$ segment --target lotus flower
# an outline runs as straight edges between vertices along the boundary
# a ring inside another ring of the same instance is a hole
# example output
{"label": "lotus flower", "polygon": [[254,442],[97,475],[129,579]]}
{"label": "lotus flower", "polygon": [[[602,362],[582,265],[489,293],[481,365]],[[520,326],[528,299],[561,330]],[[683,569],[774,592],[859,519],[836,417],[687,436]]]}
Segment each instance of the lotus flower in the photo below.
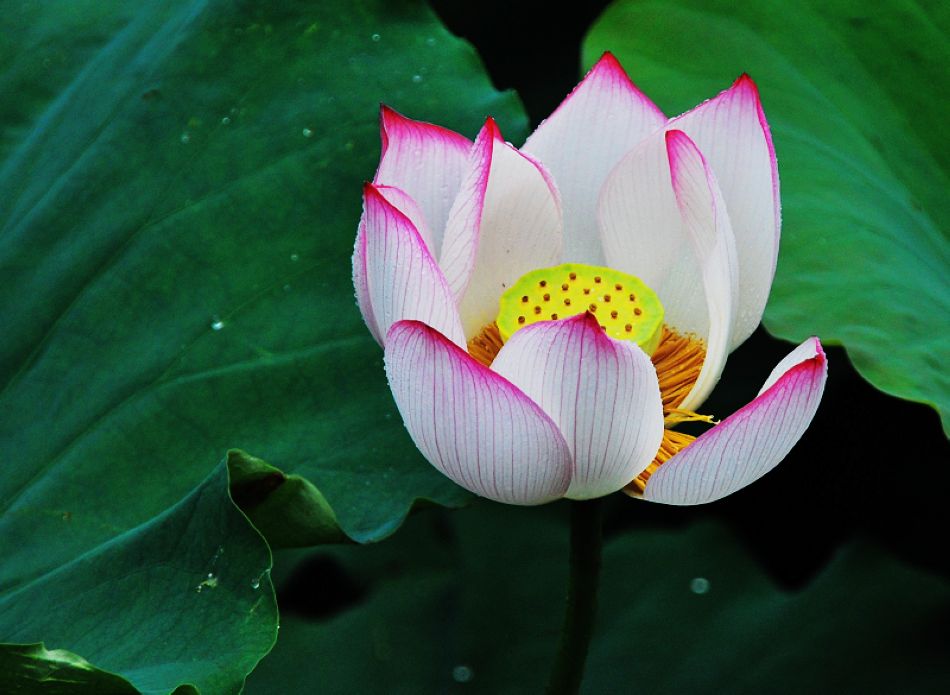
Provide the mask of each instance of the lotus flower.
{"label": "lotus flower", "polygon": [[[473,142],[455,132],[381,109],[382,155],[372,184],[367,184],[353,261],[356,296],[366,324],[385,352],[385,367],[398,409],[415,444],[434,467],[471,492],[507,504],[537,504],[563,497],[583,500],[622,490],[647,500],[672,504],[710,503],[749,484],[780,463],[811,422],[823,392],[827,362],[818,338],[807,339],[777,365],[754,400],[721,423],[697,412],[721,376],[727,356],[759,325],[776,267],[780,229],[779,179],[770,133],[753,80],[743,74],[729,89],[681,116],[669,120],[629,79],[615,57],[606,53],[556,111],[538,127],[520,150],[506,142],[490,117]],[[676,425],[690,419],[714,425],[697,438],[675,431]]]}

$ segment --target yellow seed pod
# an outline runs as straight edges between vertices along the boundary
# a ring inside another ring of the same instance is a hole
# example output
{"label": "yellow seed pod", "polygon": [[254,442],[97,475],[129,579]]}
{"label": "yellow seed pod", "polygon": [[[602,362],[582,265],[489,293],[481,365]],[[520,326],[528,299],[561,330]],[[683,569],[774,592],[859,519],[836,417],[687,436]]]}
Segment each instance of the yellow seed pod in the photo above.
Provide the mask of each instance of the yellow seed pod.
{"label": "yellow seed pod", "polygon": [[537,322],[563,319],[589,311],[595,316],[607,335],[615,339],[637,343],[649,356],[655,351],[662,335],[663,307],[655,292],[634,276],[611,269],[574,263],[568,263],[553,267],[535,270],[523,276],[502,295],[496,323],[503,340],[507,341],[518,329]]}

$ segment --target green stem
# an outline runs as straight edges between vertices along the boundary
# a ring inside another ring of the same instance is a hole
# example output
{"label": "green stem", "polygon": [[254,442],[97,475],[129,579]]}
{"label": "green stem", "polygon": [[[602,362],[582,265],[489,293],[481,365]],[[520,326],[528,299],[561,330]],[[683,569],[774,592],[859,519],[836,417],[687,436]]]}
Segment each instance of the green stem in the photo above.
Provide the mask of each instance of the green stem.
{"label": "green stem", "polygon": [[603,505],[601,498],[585,501],[571,502],[571,532],[570,571],[565,616],[559,645],[547,690],[548,695],[573,695],[579,692],[594,624],[596,611],[596,598],[601,562]]}

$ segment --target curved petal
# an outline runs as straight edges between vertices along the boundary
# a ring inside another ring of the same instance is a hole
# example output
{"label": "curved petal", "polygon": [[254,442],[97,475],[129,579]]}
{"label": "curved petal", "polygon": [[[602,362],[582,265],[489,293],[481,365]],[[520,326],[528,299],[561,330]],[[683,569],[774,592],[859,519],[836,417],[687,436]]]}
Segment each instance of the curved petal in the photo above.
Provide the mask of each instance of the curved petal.
{"label": "curved petal", "polygon": [[414,199],[401,189],[395,186],[379,185],[374,185],[375,190],[393,207],[406,216],[415,228],[433,257],[433,240],[425,218],[425,214]]}
{"label": "curved petal", "polygon": [[733,234],[722,196],[714,176],[702,154],[690,138],[681,131],[672,130],[665,133],[674,197],[700,263],[709,319],[709,329],[706,338],[706,354],[700,374],[692,389],[680,405],[683,409],[694,410],[704,402],[720,378],[730,349],[730,339],[738,293],[738,265]]}
{"label": "curved petal", "polygon": [[540,160],[553,175],[561,195],[564,214],[564,258],[569,261],[603,266],[604,258],[596,222],[596,209],[598,194],[607,175],[624,154],[647,135],[665,125],[667,118],[631,81],[615,57],[606,52],[581,82],[548,118],[542,122],[521,149]]}
{"label": "curved petal", "polygon": [[738,271],[734,236],[716,179],[695,144],[681,131],[661,131],[648,137],[621,161],[606,181],[599,205],[600,224],[609,265],[639,277],[656,291],[663,305],[667,324],[682,335],[694,334],[705,342],[707,352],[702,372],[691,392],[679,407],[693,410],[704,401],[720,376],[728,354],[736,304]]}
{"label": "curved petal", "polygon": [[410,219],[390,203],[381,191],[371,184],[364,186],[364,209],[354,257],[354,282],[360,307],[369,328],[380,344],[391,325],[403,319],[415,319],[425,322],[457,344],[465,346],[465,339],[452,295],[439,268]]}
{"label": "curved petal", "polygon": [[663,437],[662,404],[655,370],[648,356],[634,343],[614,340],[604,334],[594,315],[586,313],[565,320],[536,323],[517,331],[502,348],[492,365],[492,369],[512,381],[549,414],[565,437],[574,459],[575,472],[566,496],[575,499],[595,498],[617,491],[636,477],[654,458]]}
{"label": "curved petal", "polygon": [[366,263],[366,235],[364,222],[361,218],[356,238],[352,260],[354,289],[359,310],[367,327],[377,342],[382,346],[382,337],[372,307]]}
{"label": "curved petal", "polygon": [[669,127],[685,131],[703,153],[715,174],[728,210],[735,236],[739,263],[739,303],[734,322],[730,350],[742,343],[755,329],[761,319],[774,275],[779,245],[781,215],[777,164],[771,136],[756,86],[748,75],[742,75],[730,89],[671,121]]}
{"label": "curved petal", "polygon": [[556,426],[540,407],[506,379],[480,364],[428,325],[405,320],[394,325],[387,334],[385,354],[386,371],[397,405],[413,441],[430,463],[455,482],[473,493],[500,502],[526,505],[543,503],[563,496],[570,482],[572,465],[567,444]]}
{"label": "curved petal", "polygon": [[470,140],[450,130],[431,124],[410,119],[383,105],[380,114],[382,149],[381,157],[373,183],[398,187],[415,200],[422,212],[426,228],[431,230],[430,249],[434,257],[438,257],[449,209],[459,189],[472,144]]}
{"label": "curved petal", "polygon": [[701,268],[674,195],[664,131],[649,136],[624,157],[605,182],[598,204],[598,217],[607,265],[638,277],[655,291],[663,304],[667,323],[679,332],[705,338],[709,330],[708,310],[703,285]]}
{"label": "curved petal", "polygon": [[819,405],[827,375],[826,357],[817,338],[810,338],[792,352],[774,371],[756,399],[701,436],[658,468],[647,481],[644,498],[652,501],[677,505],[690,505],[711,502],[731,494],[756,480],[776,466],[788,453],[808,427]]}
{"label": "curved petal", "polygon": [[556,264],[561,258],[562,224],[559,198],[550,178],[540,165],[504,141],[494,121],[489,118],[475,142],[467,174],[449,216],[440,261],[448,282],[458,301],[464,329],[467,336],[472,336],[495,319],[498,311],[498,299],[505,289],[530,270]]}

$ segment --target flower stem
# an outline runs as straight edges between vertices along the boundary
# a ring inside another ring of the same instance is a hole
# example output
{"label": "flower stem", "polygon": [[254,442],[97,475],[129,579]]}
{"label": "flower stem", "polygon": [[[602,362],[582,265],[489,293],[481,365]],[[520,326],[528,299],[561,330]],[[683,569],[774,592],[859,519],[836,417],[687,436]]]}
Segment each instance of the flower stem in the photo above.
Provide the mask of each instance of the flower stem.
{"label": "flower stem", "polygon": [[572,695],[579,692],[594,624],[596,611],[596,597],[601,564],[603,503],[601,498],[592,500],[571,502],[571,528],[570,569],[565,616],[555,662],[547,688],[548,695]]}

